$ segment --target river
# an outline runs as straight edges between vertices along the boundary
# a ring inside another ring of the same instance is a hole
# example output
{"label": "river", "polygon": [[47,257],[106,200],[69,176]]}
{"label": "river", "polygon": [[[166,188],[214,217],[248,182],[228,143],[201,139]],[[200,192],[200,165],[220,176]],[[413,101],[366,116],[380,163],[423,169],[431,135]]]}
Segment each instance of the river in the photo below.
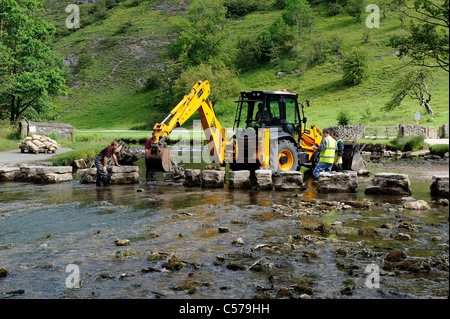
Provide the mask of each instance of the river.
{"label": "river", "polygon": [[[0,183],[0,266],[8,271],[8,275],[0,280],[0,298],[217,298],[298,298],[306,292],[315,299],[334,298],[433,298],[448,297],[448,206],[437,205],[429,195],[432,171],[448,173],[448,162],[432,169],[424,164],[405,164],[400,167],[378,164],[368,168],[374,171],[398,171],[410,173],[413,198],[425,200],[431,208],[425,211],[404,210],[398,197],[365,196],[363,190],[368,180],[360,180],[357,194],[320,195],[310,183],[307,190],[296,192],[187,188],[179,184],[169,184],[158,181],[146,183],[144,165],[139,161],[141,183],[134,185],[115,185],[105,188],[81,184],[77,181],[55,185],[35,185],[31,183]],[[447,270],[438,267],[417,271],[382,270],[387,253],[401,249],[410,259],[437,257],[447,262]],[[361,200],[371,200],[375,205],[368,208],[316,208],[328,201]],[[411,240],[403,241],[393,238],[400,232],[399,225],[405,221],[413,225],[416,230],[400,230],[410,235]],[[181,269],[163,267],[165,260],[171,253],[184,263]],[[369,226],[378,229],[380,235],[375,237],[358,234],[358,230]],[[307,223],[332,225],[333,232],[319,232]],[[368,277],[375,269],[380,276],[378,286],[367,284]],[[304,209],[310,205],[311,215],[295,216],[288,212]],[[129,239],[129,246],[116,246],[116,239]],[[70,279],[79,274],[80,285],[78,289]],[[415,172],[425,169],[430,173],[416,178]],[[242,239],[241,244],[236,244],[236,238]],[[392,228],[381,227],[388,223]]]}

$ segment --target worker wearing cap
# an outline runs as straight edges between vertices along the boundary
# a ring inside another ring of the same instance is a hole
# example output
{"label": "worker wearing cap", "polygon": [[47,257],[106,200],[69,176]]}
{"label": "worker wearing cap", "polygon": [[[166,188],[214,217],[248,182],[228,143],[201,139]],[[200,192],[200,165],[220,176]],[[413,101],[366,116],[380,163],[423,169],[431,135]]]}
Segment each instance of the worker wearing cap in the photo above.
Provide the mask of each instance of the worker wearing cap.
{"label": "worker wearing cap", "polygon": [[323,130],[323,138],[321,143],[319,147],[314,144],[313,148],[320,152],[320,159],[313,172],[314,177],[317,179],[319,178],[319,175],[322,171],[331,172],[334,162],[337,145],[336,141],[330,136],[331,130],[327,128]]}
{"label": "worker wearing cap", "polygon": [[108,158],[112,156],[116,165],[120,167],[121,165],[118,164],[117,158],[114,152],[119,146],[119,144],[117,141],[113,141],[110,145],[105,148],[96,156],[95,161],[95,165],[97,169],[96,182],[96,186],[108,186],[108,182],[107,178],[108,178],[107,166]]}

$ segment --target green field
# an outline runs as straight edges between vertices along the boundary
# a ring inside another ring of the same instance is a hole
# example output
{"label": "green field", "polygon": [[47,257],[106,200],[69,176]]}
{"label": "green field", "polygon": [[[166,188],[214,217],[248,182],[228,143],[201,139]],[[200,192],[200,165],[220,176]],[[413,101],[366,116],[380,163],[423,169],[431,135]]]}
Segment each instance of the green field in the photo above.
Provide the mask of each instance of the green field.
{"label": "green field", "polygon": [[[389,39],[401,31],[399,18],[388,12],[386,18],[381,18],[380,29],[370,29],[368,44],[364,41],[366,28],[364,21],[368,13],[363,13],[362,23],[357,23],[355,19],[344,13],[334,16],[328,16],[324,5],[314,6],[314,17],[311,38],[327,40],[337,37],[342,40],[341,55],[329,56],[325,62],[309,68],[303,67],[299,58],[307,49],[310,39],[306,36],[296,43],[292,54],[281,58],[277,63],[265,63],[250,71],[234,68],[233,60],[236,56],[236,45],[238,36],[256,34],[262,29],[269,26],[282,15],[282,10],[260,11],[250,13],[242,17],[227,19],[227,35],[221,43],[221,49],[228,68],[233,68],[237,85],[233,96],[217,99],[215,109],[222,126],[228,127],[232,126],[235,110],[235,102],[240,90],[274,90],[282,88],[300,93],[300,100],[310,99],[312,106],[305,111],[310,123],[322,127],[336,125],[339,111],[346,111],[351,116],[351,124],[382,125],[414,124],[415,111],[421,111],[421,124],[428,126],[438,126],[448,122],[449,112],[449,74],[442,70],[435,70],[430,89],[433,95],[431,104],[436,116],[429,116],[416,100],[408,98],[395,111],[387,112],[380,110],[390,98],[395,78],[407,60],[396,57],[394,48],[389,46]],[[81,28],[75,32],[66,30],[64,23],[67,14],[63,11],[64,5],[49,0],[47,20],[57,26],[58,36],[53,48],[66,58],[88,56],[88,64],[78,73],[73,71],[74,67],[66,67],[70,87],[68,96],[54,98],[56,121],[73,124],[77,129],[151,129],[155,123],[160,122],[175,105],[175,101],[159,107],[154,106],[158,90],[144,90],[138,85],[146,79],[151,71],[161,69],[166,61],[162,55],[171,39],[168,35],[169,22],[176,16],[186,14],[185,11],[173,12],[161,10],[162,5],[176,7],[179,1],[142,1],[136,6],[130,6],[130,0],[122,2],[108,11],[104,19],[95,21],[88,9],[94,4],[81,5]],[[360,85],[348,86],[342,80],[342,61],[354,47],[362,48],[369,54],[369,78]],[[289,73],[295,70],[301,70],[291,75],[282,77],[275,75],[279,72]],[[217,91],[217,84],[210,79],[197,80],[210,80],[212,92]]]}

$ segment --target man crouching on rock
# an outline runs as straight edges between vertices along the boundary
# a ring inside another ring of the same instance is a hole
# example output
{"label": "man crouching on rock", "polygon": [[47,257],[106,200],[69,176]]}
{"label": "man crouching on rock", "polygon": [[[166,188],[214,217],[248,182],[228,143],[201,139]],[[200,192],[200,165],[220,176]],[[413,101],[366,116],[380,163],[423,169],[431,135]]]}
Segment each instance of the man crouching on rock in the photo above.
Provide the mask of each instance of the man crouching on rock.
{"label": "man crouching on rock", "polygon": [[119,146],[119,144],[117,141],[113,141],[110,146],[108,146],[101,151],[95,158],[95,165],[97,169],[96,182],[96,186],[108,186],[108,177],[107,166],[108,158],[112,155],[114,162],[118,167],[122,166],[118,164],[117,158],[114,152]]}

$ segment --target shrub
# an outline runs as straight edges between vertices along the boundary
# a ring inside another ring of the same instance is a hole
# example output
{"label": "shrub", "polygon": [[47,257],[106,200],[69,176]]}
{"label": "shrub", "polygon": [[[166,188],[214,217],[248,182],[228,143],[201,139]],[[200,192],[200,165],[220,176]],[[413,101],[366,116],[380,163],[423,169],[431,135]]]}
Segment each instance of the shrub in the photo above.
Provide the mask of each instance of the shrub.
{"label": "shrub", "polygon": [[429,151],[430,149],[431,154],[436,155],[442,156],[446,153],[449,152],[449,145],[447,144],[438,144],[430,146]]}
{"label": "shrub", "polygon": [[344,111],[340,111],[337,117],[337,119],[338,125],[342,126],[345,125],[349,125],[351,119],[348,113]]}
{"label": "shrub", "polygon": [[259,42],[257,38],[250,36],[244,37],[240,36],[237,41],[236,47],[238,55],[237,60],[238,58],[238,67],[245,68],[250,71],[257,65],[260,59],[261,55],[261,47]]}
{"label": "shrub", "polygon": [[162,84],[162,76],[160,71],[156,70],[152,70],[149,75],[145,81],[144,85],[144,89],[147,91],[152,90],[159,88]]}
{"label": "shrub", "polygon": [[389,142],[395,148],[403,152],[410,151],[416,151],[422,149],[424,145],[425,136],[424,135],[420,135],[416,136],[409,136],[395,139]]}
{"label": "shrub", "polygon": [[343,69],[344,73],[343,75],[343,79],[346,83],[356,85],[360,83],[367,78],[368,74],[368,55],[363,51],[356,49],[351,52],[350,56],[345,59],[343,65]]}
{"label": "shrub", "polygon": [[325,40],[318,38],[311,38],[308,42],[303,53],[303,59],[307,67],[313,66],[317,64],[320,64],[326,61],[327,57],[327,43]]}
{"label": "shrub", "polygon": [[254,0],[225,0],[224,5],[227,9],[227,16],[231,17],[236,16],[238,17],[243,16],[258,9],[258,1]]}
{"label": "shrub", "polygon": [[291,53],[294,46],[295,35],[291,27],[286,24],[283,19],[278,19],[269,27],[262,30],[256,38],[252,37],[240,37],[236,46],[241,67],[244,66],[250,71],[257,63],[264,62],[278,62],[281,56]]}

